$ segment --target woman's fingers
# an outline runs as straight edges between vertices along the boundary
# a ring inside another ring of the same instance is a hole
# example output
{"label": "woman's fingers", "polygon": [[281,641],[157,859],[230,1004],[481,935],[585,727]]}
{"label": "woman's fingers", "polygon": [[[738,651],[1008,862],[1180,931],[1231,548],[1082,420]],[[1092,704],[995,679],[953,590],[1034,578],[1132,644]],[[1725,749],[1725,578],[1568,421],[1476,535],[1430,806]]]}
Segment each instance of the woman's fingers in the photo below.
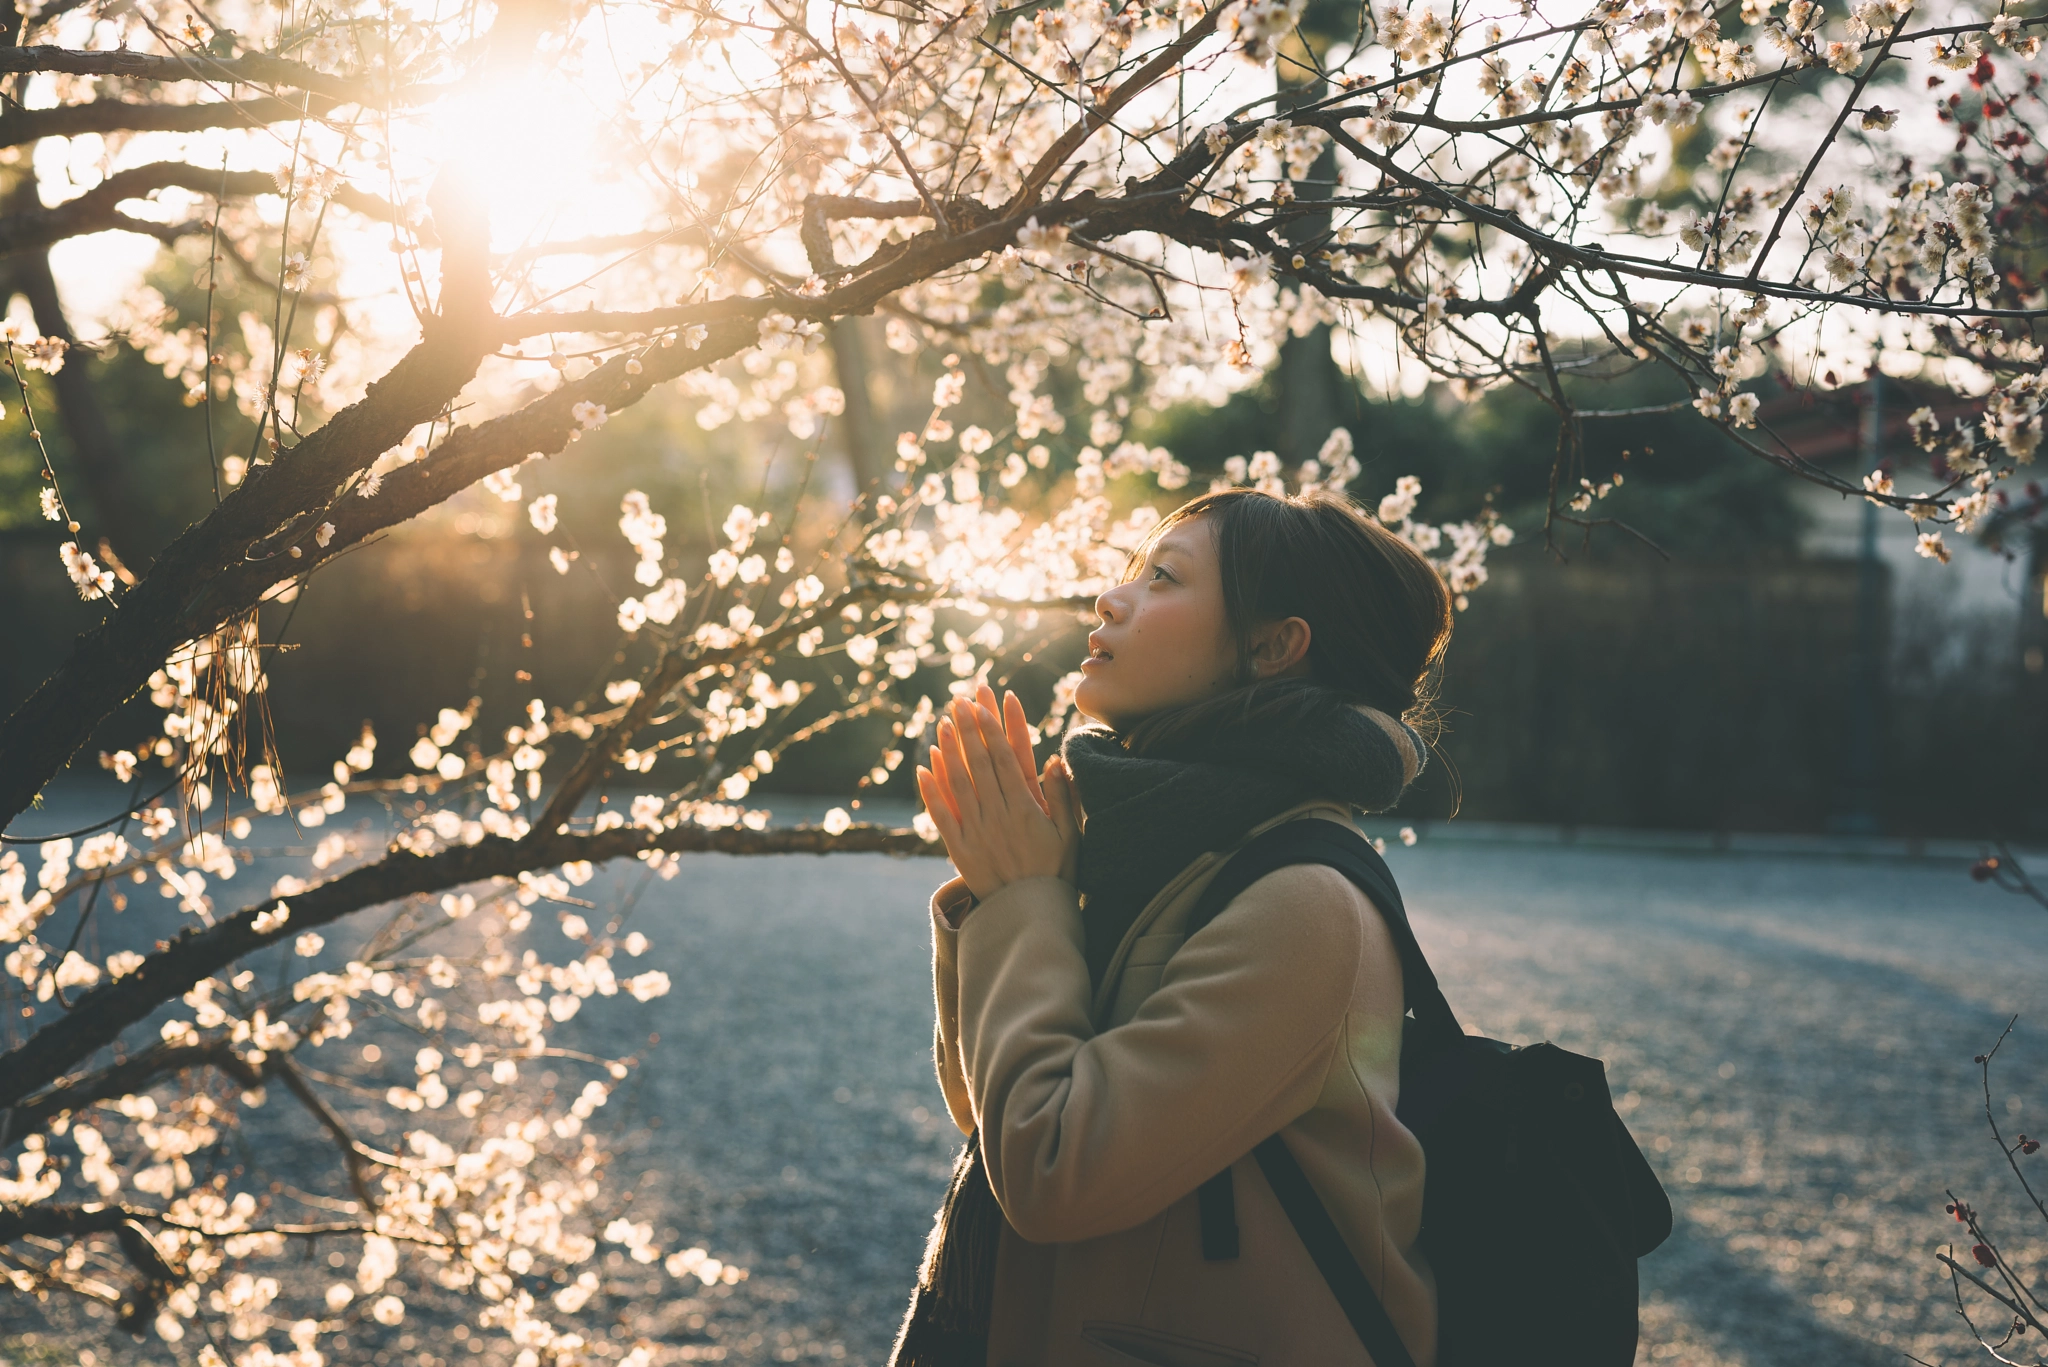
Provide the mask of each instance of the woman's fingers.
{"label": "woman's fingers", "polygon": [[1079,838],[1062,827],[1038,795],[1043,791],[1027,759],[1029,729],[1013,696],[1006,705],[1010,718],[964,697],[949,703],[934,746],[929,777],[920,771],[920,791],[951,810],[931,813],[960,872],[979,893],[1016,880],[1041,875],[1071,877]]}
{"label": "woman's fingers", "polygon": [[920,796],[942,839],[950,851],[959,830],[958,817],[952,810],[941,781],[930,769],[920,765],[916,767],[916,782]]}
{"label": "woman's fingers", "polygon": [[935,736],[935,742],[929,754],[930,774],[934,781],[937,794],[956,822],[960,820],[960,809],[953,795],[950,771],[945,761],[944,749]]}
{"label": "woman's fingers", "polygon": [[1005,691],[1002,712],[1005,738],[1016,757],[1030,794],[1042,811],[1051,814],[1044,790],[1038,779],[1031,743],[1031,730],[1022,704],[1013,691]]}
{"label": "woman's fingers", "polygon": [[944,758],[948,791],[956,814],[964,828],[981,807],[961,728],[949,716],[939,724],[939,748]]}
{"label": "woman's fingers", "polygon": [[975,701],[987,714],[983,721],[985,739],[992,753],[1006,746],[1016,758],[1022,785],[1042,812],[1050,813],[1037,777],[1036,764],[1032,751],[1031,728],[1021,702],[1012,691],[1006,691],[1000,703],[992,688],[985,682],[977,685]]}
{"label": "woman's fingers", "polygon": [[[971,777],[980,808],[986,816],[995,816],[1009,803],[999,777],[982,711],[973,704],[962,701],[954,703],[955,733],[963,753],[962,758]],[[996,737],[996,747],[1001,748],[1000,738]]]}
{"label": "woman's fingers", "polygon": [[990,775],[1010,813],[1044,816],[1043,808],[1032,795],[1026,777],[1031,767],[1028,759],[1020,766],[1013,748],[1006,737],[1002,721],[994,712],[977,704],[970,710],[986,750]]}
{"label": "woman's fingers", "polygon": [[959,821],[952,811],[939,780],[929,769],[919,765],[916,774],[918,788],[949,857],[957,872],[966,878],[972,858],[968,853]]}

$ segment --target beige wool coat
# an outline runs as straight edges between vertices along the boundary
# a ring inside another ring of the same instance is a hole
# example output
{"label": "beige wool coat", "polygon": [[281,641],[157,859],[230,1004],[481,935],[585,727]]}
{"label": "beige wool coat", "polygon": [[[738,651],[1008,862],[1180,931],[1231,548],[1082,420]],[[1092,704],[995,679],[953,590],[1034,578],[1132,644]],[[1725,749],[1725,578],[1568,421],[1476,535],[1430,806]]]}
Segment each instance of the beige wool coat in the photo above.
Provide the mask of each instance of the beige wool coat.
{"label": "beige wool coat", "polygon": [[[979,903],[956,877],[932,898],[938,1074],[951,1115],[964,1133],[979,1128],[991,1183],[1008,1220],[999,1252],[988,1367],[1364,1367],[1372,1362],[1273,1194],[1250,1150],[1280,1131],[1353,1250],[1419,1367],[1433,1367],[1436,1347],[1435,1279],[1419,1247],[1425,1160],[1418,1139],[1395,1118],[1404,991],[1393,938],[1370,900],[1337,870],[1323,866],[1284,867],[1252,884],[1183,947],[1185,921],[1229,851],[1204,853],[1168,882],[1140,914],[1117,951],[1100,992],[1091,992],[1077,891],[1057,876],[1020,880]],[[1232,1169],[1241,1253],[1232,1261],[1202,1259],[1196,1188],[1227,1166]],[[1293,818],[1351,822],[1345,806],[1313,800],[1253,828],[1246,838]]]}

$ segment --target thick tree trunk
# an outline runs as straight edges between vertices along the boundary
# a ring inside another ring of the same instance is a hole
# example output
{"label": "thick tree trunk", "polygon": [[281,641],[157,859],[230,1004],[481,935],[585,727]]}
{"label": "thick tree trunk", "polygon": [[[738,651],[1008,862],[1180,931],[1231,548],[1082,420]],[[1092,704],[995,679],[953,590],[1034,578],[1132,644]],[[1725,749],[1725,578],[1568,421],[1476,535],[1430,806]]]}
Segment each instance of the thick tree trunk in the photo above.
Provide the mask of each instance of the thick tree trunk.
{"label": "thick tree trunk", "polygon": [[[1281,427],[1276,436],[1276,449],[1285,464],[1291,467],[1315,456],[1330,433],[1347,415],[1345,398],[1349,385],[1331,355],[1331,326],[1319,323],[1305,335],[1283,340],[1275,376]],[[1325,148],[1296,190],[1299,201],[1327,200],[1332,196],[1337,169],[1334,143]],[[1309,247],[1328,235],[1333,218],[1327,209],[1292,221],[1284,236],[1289,245]],[[1322,98],[1327,92],[1326,82],[1318,80],[1282,90],[1277,107],[1283,113]]]}
{"label": "thick tree trunk", "polygon": [[1320,323],[1305,336],[1286,338],[1281,347],[1276,377],[1279,399],[1280,430],[1277,436],[1277,452],[1290,468],[1316,455],[1334,427],[1341,425],[1345,417],[1344,378],[1331,353],[1331,327]]}
{"label": "thick tree trunk", "polygon": [[[59,424],[71,443],[74,469],[59,472],[60,477],[75,476],[84,485],[92,520],[81,517],[80,543],[91,550],[103,536],[123,563],[139,573],[155,548],[149,535],[148,521],[127,491],[123,458],[92,380],[85,355],[72,355],[52,379]],[[0,310],[15,293],[27,299],[40,333],[71,343],[75,341],[43,246],[17,252],[0,261]],[[38,183],[31,161],[25,160],[18,169],[0,174],[0,215],[41,208]]]}
{"label": "thick tree trunk", "polygon": [[[129,492],[131,470],[107,418],[105,407],[89,369],[89,355],[75,350],[51,379],[59,418],[101,526],[84,525],[80,542],[90,548],[99,537],[105,537],[125,566],[140,574],[157,548],[148,516]],[[21,253],[6,265],[8,289],[23,296],[29,304],[39,333],[74,344],[76,339],[64,310],[45,250]]]}

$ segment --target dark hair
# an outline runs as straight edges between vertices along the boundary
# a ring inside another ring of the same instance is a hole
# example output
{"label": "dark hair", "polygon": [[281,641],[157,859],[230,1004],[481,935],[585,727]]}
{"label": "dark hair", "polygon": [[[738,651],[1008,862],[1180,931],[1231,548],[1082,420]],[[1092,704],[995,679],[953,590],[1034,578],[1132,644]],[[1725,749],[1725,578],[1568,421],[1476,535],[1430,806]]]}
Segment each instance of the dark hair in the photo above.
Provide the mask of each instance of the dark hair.
{"label": "dark hair", "polygon": [[[1214,531],[1228,629],[1237,641],[1239,684],[1216,697],[1140,720],[1127,730],[1124,743],[1134,751],[1152,752],[1219,723],[1249,720],[1255,715],[1299,712],[1301,722],[1313,724],[1333,704],[1361,703],[1413,724],[1426,722],[1453,622],[1451,597],[1440,576],[1420,552],[1342,495],[1320,490],[1282,497],[1247,488],[1228,488],[1195,498],[1161,520],[1133,554],[1126,574],[1135,573],[1153,544],[1171,528],[1199,517]],[[1308,679],[1259,680],[1253,672],[1252,637],[1258,624],[1300,616],[1309,626]]]}

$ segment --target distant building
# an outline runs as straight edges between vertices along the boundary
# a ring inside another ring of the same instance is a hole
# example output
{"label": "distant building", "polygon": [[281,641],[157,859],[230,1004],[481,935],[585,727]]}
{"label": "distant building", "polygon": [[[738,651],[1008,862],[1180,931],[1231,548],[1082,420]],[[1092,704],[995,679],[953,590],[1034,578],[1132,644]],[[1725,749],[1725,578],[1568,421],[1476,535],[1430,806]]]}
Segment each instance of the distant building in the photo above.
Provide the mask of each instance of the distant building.
{"label": "distant building", "polygon": [[[1969,536],[1944,532],[1952,558],[1947,565],[1916,552],[1919,527],[1904,515],[1799,479],[1795,499],[1810,523],[1800,549],[1814,558],[1856,560],[1862,556],[1867,511],[1875,514],[1874,550],[1888,581],[1886,637],[1893,666],[1910,665],[1910,672],[1940,675],[1964,668],[2015,668],[2040,676],[2048,643],[2048,515],[2042,512],[2048,462],[2039,481],[2005,480],[1999,487],[2007,504]],[[1865,416],[1872,388],[1866,383],[1808,395],[1780,392],[1760,409],[1759,426],[1776,434],[1797,456],[1854,484],[1870,466]],[[1907,422],[1910,413],[1926,405],[1946,423],[1974,411],[1933,386],[1885,377],[1879,387],[1881,417],[1878,458],[1887,461],[1898,492],[1915,493],[1940,488],[1928,455],[1914,444]]]}

